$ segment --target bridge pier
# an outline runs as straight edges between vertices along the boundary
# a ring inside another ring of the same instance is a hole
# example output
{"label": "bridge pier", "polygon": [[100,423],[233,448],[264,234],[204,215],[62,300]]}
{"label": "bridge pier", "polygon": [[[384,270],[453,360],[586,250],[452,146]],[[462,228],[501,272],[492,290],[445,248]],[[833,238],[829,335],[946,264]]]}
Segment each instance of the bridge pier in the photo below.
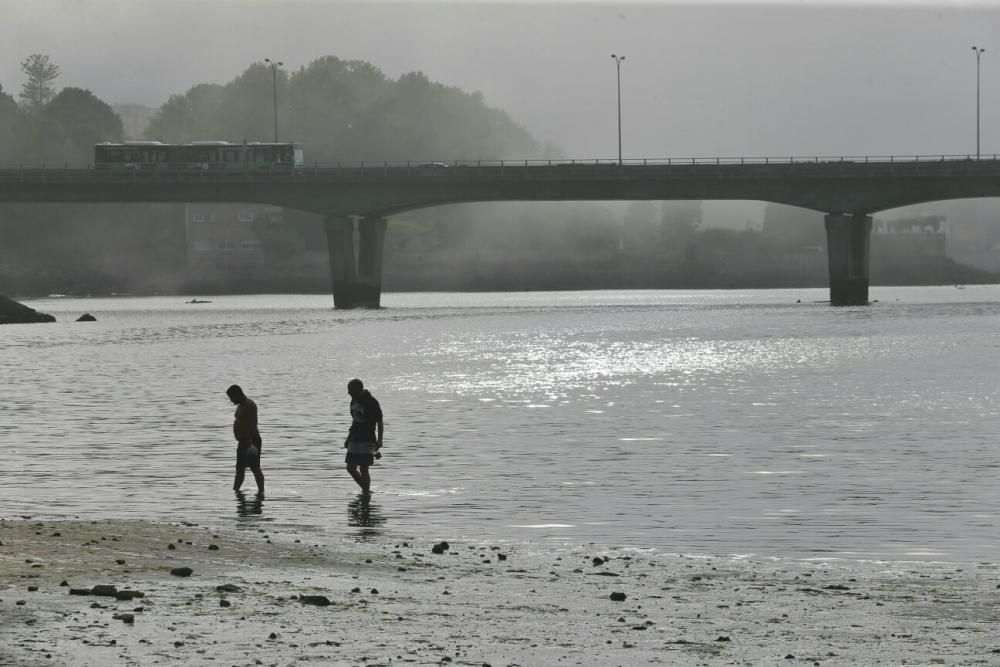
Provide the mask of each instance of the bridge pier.
{"label": "bridge pier", "polygon": [[355,240],[355,221],[350,216],[327,216],[324,221],[327,239],[334,307],[338,309],[365,308],[380,308],[383,246],[387,223],[384,217],[363,217],[357,224],[358,242],[356,247]]}
{"label": "bridge pier", "polygon": [[848,214],[827,214],[825,222],[828,244],[828,259],[830,294],[830,304],[836,306],[868,305],[869,301],[868,297],[870,272],[870,236],[872,224],[872,216],[861,214],[846,215]]}

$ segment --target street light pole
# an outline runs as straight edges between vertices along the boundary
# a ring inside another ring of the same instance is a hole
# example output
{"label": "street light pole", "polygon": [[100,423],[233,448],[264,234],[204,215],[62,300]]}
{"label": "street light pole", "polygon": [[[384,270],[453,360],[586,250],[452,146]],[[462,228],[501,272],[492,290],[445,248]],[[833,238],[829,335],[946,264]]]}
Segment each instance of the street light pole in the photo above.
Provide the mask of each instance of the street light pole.
{"label": "street light pole", "polygon": [[616,64],[617,78],[617,106],[618,128],[618,161],[619,165],[622,165],[622,150],[621,127],[621,82],[620,69],[621,63],[627,58],[623,55],[619,56],[615,54],[611,54],[611,58],[615,60]]}
{"label": "street light pole", "polygon": [[278,127],[277,104],[277,91],[276,76],[277,68],[283,65],[283,62],[277,61],[278,62],[272,61],[268,58],[264,58],[264,62],[269,64],[272,70],[273,88],[273,108],[274,130],[274,142],[278,143]]}
{"label": "street light pole", "polygon": [[976,55],[976,139],[976,152],[977,160],[980,159],[980,61],[981,55],[985,52],[985,48],[971,46]]}

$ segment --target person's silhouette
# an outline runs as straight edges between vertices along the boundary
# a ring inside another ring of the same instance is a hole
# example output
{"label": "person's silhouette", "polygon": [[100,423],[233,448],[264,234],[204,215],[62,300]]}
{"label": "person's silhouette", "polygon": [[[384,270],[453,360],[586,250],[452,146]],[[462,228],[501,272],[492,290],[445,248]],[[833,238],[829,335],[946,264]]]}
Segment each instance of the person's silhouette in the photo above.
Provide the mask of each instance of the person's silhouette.
{"label": "person's silhouette", "polygon": [[347,389],[351,398],[350,409],[352,421],[348,435],[344,443],[347,453],[345,459],[346,469],[365,494],[370,494],[370,481],[369,468],[376,458],[381,458],[380,450],[382,446],[384,429],[382,411],[379,403],[364,386],[360,379],[352,379],[348,384]]}
{"label": "person's silhouette", "polygon": [[264,478],[260,465],[260,458],[262,443],[258,428],[258,410],[255,402],[247,397],[240,386],[234,384],[229,387],[226,392],[231,401],[237,405],[233,426],[233,432],[237,443],[236,471],[233,489],[238,492],[243,484],[246,468],[250,467],[256,481],[259,495],[264,495]]}

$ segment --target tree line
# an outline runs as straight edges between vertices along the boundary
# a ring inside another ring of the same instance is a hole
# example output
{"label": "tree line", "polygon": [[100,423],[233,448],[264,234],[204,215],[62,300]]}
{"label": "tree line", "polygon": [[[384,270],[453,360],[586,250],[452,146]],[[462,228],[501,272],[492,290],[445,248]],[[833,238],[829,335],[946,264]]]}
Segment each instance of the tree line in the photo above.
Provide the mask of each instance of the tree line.
{"label": "tree line", "polygon": [[[482,94],[434,82],[418,71],[391,78],[371,63],[325,56],[292,71],[257,61],[227,83],[197,83],[184,92],[171,95],[152,115],[139,138],[174,143],[202,140],[267,141],[274,139],[274,103],[277,99],[278,140],[301,143],[307,162],[494,160],[560,158],[560,151],[536,139],[504,111],[490,106]],[[706,258],[732,265],[734,257],[758,256],[773,268],[782,264],[767,258],[804,246],[824,245],[822,222],[801,211],[769,207],[763,230],[704,230],[700,202],[636,202],[626,206],[596,203],[456,205],[410,212],[393,218],[387,237],[386,260],[419,272],[491,267],[509,274],[513,262],[546,268],[600,266],[650,273],[673,271],[682,281],[714,271]],[[175,289],[185,268],[187,253],[182,207],[162,205],[20,205],[0,207],[0,291],[69,291],[90,280],[96,292],[142,285],[142,289]],[[125,140],[122,119],[111,105],[81,87],[57,88],[60,67],[43,54],[31,54],[21,64],[23,80],[17,99],[0,87],[0,166],[89,164],[95,143]],[[326,252],[321,228],[316,217],[291,212],[284,227],[261,230],[261,246],[277,260],[306,252]],[[822,276],[825,260],[817,257],[817,270]]]}
{"label": "tree line", "polygon": [[79,166],[90,163],[93,155],[93,144],[103,141],[120,141],[123,135],[122,122],[111,106],[87,90],[75,87],[67,87],[57,91],[55,85],[61,70],[43,54],[32,54],[22,61],[21,70],[25,77],[19,96],[20,103],[4,90],[0,81],[0,166],[69,164]]}

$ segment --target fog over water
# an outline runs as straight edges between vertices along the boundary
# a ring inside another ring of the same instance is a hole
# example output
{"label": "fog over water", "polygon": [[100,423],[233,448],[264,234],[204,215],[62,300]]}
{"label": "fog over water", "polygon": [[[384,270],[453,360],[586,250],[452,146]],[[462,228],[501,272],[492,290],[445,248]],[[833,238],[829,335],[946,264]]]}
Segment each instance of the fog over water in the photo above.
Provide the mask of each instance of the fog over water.
{"label": "fog over water", "polygon": [[[230,524],[240,510],[232,494],[231,405],[222,392],[238,381],[259,404],[268,493],[262,519],[347,536],[358,530],[402,538],[409,536],[630,545],[677,552],[861,559],[996,560],[998,397],[995,373],[1000,287],[875,288],[871,308],[830,309],[824,290],[479,294],[387,294],[381,311],[335,312],[323,296],[212,297],[213,304],[188,305],[177,297],[32,301],[61,319],[54,325],[0,328],[0,433],[7,470],[18,471],[0,487],[0,504],[8,514],[153,518]],[[342,465],[347,418],[346,381],[356,375],[365,379],[386,410],[386,456],[373,470],[372,514],[361,529],[350,508],[356,492]],[[92,325],[71,322],[83,309],[98,316]]]}

